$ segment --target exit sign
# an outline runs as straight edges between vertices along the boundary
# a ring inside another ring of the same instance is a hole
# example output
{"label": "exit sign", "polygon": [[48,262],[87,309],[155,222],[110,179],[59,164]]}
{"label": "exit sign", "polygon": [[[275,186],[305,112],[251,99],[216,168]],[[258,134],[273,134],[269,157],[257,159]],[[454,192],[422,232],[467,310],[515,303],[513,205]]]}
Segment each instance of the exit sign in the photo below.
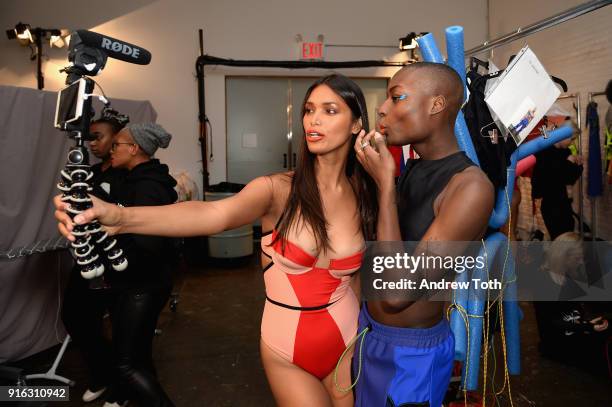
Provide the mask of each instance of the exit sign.
{"label": "exit sign", "polygon": [[323,42],[303,42],[301,49],[301,59],[306,60],[319,60],[323,59]]}

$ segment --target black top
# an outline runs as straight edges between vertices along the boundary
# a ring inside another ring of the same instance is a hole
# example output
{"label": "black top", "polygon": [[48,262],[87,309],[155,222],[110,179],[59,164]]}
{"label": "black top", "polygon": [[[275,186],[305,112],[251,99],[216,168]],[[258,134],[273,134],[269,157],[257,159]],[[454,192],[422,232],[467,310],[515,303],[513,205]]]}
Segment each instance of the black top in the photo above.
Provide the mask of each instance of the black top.
{"label": "black top", "polygon": [[[167,285],[171,284],[171,274],[176,262],[176,247],[173,239],[161,237],[126,234],[117,236],[118,243],[128,258],[128,267],[126,271],[109,273],[109,280],[112,287],[137,287],[162,284]],[[176,181],[170,175],[167,166],[155,159],[138,165],[128,172],[121,186],[112,193],[113,201],[126,207],[137,206],[148,206],[165,205],[173,203],[177,200],[177,194],[174,188]]]}
{"label": "black top", "polygon": [[92,178],[91,183],[93,190],[91,194],[106,201],[112,201],[111,196],[116,189],[118,189],[125,178],[127,174],[127,170],[110,167],[103,171],[101,162],[92,166],[91,169],[94,174]]}
{"label": "black top", "polygon": [[398,197],[398,214],[401,233],[403,241],[420,241],[435,218],[433,204],[439,193],[443,190],[454,175],[475,164],[461,151],[437,160],[426,160],[420,159],[407,161],[405,171],[399,178],[397,187]]}
{"label": "black top", "polygon": [[566,186],[574,184],[580,176],[583,168],[581,165],[577,165],[571,162],[567,159],[570,154],[570,150],[566,148],[560,148],[552,147],[536,153],[536,165],[535,163],[532,179],[532,194],[533,198],[541,198],[555,200],[568,200]]}

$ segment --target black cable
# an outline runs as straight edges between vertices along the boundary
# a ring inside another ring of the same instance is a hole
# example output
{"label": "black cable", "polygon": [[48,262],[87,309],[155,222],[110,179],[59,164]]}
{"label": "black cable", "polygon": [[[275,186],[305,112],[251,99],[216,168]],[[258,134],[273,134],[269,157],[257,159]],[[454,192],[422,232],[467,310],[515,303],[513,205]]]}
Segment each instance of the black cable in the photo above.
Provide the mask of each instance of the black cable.
{"label": "black cable", "polygon": [[258,60],[240,60],[226,59],[208,55],[198,56],[196,66],[200,65],[204,66],[209,65],[220,65],[242,67],[258,67],[298,69],[315,68],[331,69],[350,68],[359,68],[385,66],[405,66],[410,62],[391,62],[380,60],[344,61],[333,62],[329,61],[280,61]]}
{"label": "black cable", "polygon": [[207,117],[205,120],[205,125],[207,124],[210,130],[209,136],[210,134],[210,151],[209,160],[212,162],[214,160],[213,153],[213,132],[212,125],[208,119]]}
{"label": "black cable", "polygon": [[110,105],[110,101],[106,95],[101,85],[91,77],[86,77],[89,79],[93,81],[95,85],[99,88],[102,93],[102,94],[107,101],[107,103],[105,103],[105,107],[106,105]]}

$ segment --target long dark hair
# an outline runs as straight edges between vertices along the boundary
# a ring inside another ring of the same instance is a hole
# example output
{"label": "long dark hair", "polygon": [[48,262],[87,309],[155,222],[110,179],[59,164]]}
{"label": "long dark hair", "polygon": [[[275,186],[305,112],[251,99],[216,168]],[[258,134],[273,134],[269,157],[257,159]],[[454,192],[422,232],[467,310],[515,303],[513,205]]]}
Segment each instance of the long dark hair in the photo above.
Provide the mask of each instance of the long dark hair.
{"label": "long dark hair", "polygon": [[[330,245],[327,229],[328,223],[325,218],[319,190],[315,174],[315,155],[308,150],[307,143],[304,135],[300,148],[300,157],[293,175],[290,194],[279,225],[277,229],[278,233],[276,239],[282,239],[283,249],[291,226],[297,221],[301,221],[312,228],[318,251],[330,249]],[[362,224],[361,228],[366,240],[375,240],[376,222],[378,209],[375,183],[357,160],[353,145],[358,134],[352,135],[345,172],[355,195]],[[369,125],[364,95],[358,85],[350,79],[340,74],[332,74],[321,78],[311,85],[307,91],[302,105],[301,118],[305,115],[305,106],[313,90],[319,86],[326,85],[342,98],[351,110],[353,120],[361,119],[363,129],[368,133]]]}

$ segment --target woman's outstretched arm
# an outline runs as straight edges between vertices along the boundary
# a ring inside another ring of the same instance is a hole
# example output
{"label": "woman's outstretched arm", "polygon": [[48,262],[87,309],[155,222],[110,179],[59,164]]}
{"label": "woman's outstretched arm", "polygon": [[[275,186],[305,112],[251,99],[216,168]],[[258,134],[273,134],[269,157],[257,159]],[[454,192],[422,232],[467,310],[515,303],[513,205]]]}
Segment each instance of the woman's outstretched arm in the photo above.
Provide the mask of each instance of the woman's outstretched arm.
{"label": "woman's outstretched arm", "polygon": [[267,177],[259,177],[252,181],[239,193],[223,200],[207,202],[203,201],[192,201],[162,206],[128,207],[122,207],[108,203],[92,197],[93,207],[75,217],[74,223],[66,212],[69,204],[62,202],[59,195],[54,198],[54,203],[56,208],[55,217],[59,221],[58,228],[61,234],[73,241],[74,237],[71,233],[75,223],[87,223],[97,218],[110,234],[128,233],[150,235],[174,237],[182,237],[214,234],[250,223],[267,213],[272,203],[273,191],[271,180]]}

